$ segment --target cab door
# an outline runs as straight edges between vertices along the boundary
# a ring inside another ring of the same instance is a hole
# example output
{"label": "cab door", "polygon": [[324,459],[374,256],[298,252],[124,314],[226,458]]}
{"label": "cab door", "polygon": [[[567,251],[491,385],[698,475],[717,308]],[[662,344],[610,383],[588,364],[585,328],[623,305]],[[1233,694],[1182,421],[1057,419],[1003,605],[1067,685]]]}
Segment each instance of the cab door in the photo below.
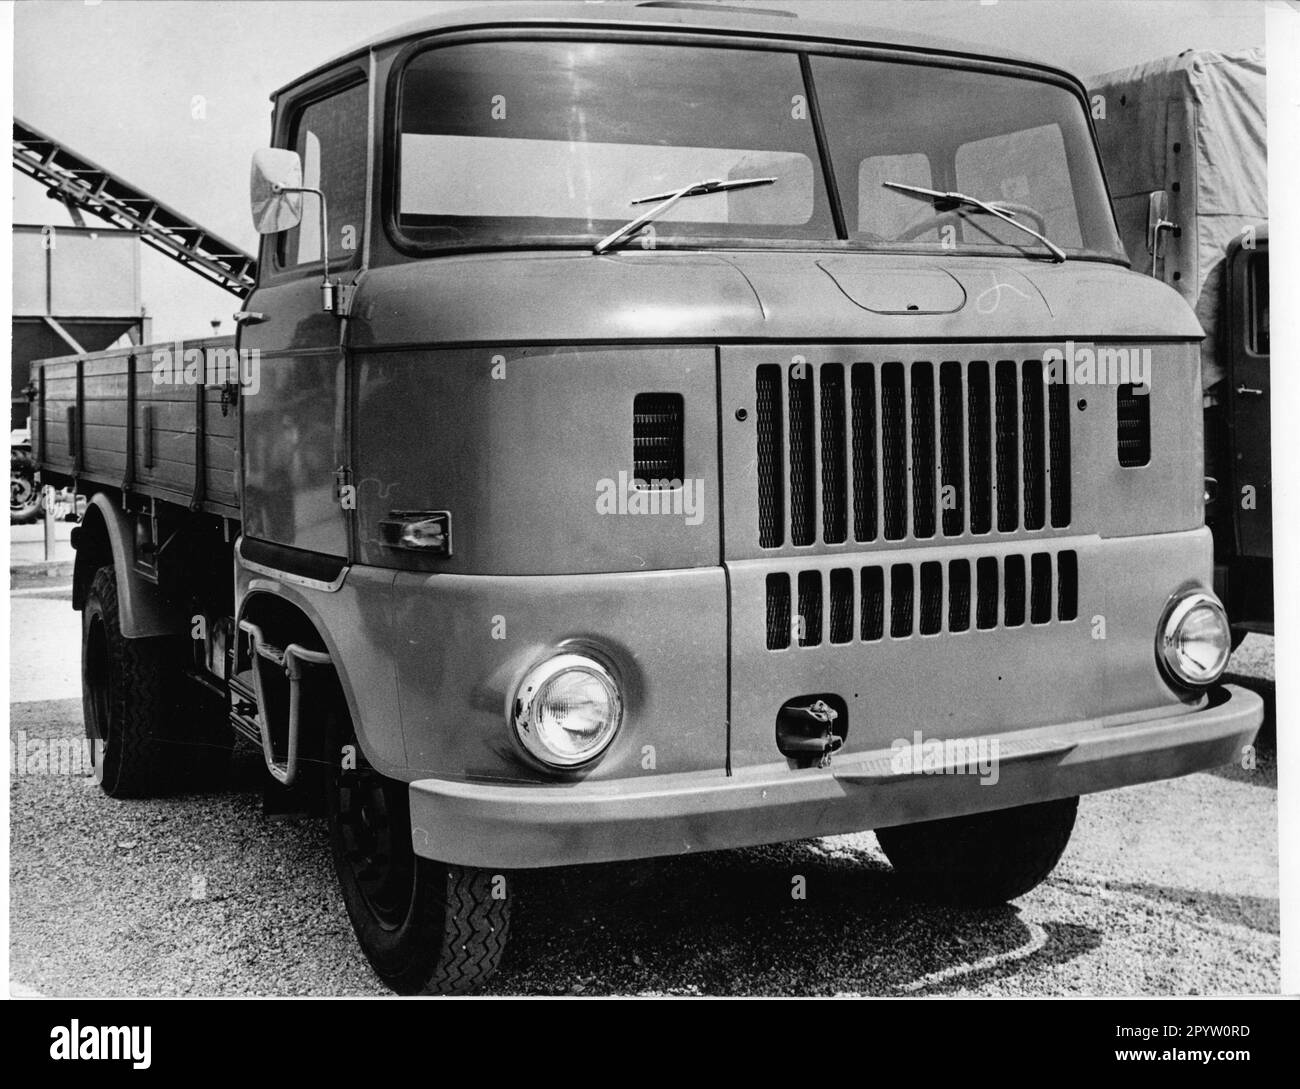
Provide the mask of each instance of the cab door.
{"label": "cab door", "polygon": [[1252,249],[1236,243],[1227,258],[1228,300],[1226,319],[1226,360],[1229,371],[1229,395],[1232,447],[1232,471],[1235,532],[1238,556],[1253,558],[1272,558],[1270,407],[1269,262],[1267,237],[1259,237]]}
{"label": "cab door", "polygon": [[[303,165],[303,186],[322,189],[326,197],[328,238],[322,239],[318,197],[304,193],[300,225],[263,239],[258,289],[246,300],[238,344],[243,362],[257,375],[241,388],[243,439],[243,496],[245,548],[270,545],[301,551],[308,566],[313,557],[345,562],[351,558],[347,381],[346,322],[340,313],[324,310],[321,286],[327,262],[330,277],[350,288],[362,269],[369,149],[369,100],[364,71],[357,69],[305,90],[280,111],[276,144],[297,150]],[[260,556],[293,555],[263,548]]]}

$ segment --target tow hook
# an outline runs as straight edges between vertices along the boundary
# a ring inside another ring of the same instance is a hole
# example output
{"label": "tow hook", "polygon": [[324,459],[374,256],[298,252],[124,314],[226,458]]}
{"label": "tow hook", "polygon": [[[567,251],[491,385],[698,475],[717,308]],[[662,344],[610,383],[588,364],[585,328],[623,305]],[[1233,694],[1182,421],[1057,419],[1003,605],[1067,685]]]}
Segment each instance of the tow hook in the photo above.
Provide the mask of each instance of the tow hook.
{"label": "tow hook", "polygon": [[782,754],[794,759],[803,767],[815,766],[823,769],[830,765],[833,754],[842,747],[847,727],[845,708],[837,697],[828,697],[840,706],[836,707],[824,697],[818,697],[807,703],[808,697],[787,702],[777,716],[777,744]]}

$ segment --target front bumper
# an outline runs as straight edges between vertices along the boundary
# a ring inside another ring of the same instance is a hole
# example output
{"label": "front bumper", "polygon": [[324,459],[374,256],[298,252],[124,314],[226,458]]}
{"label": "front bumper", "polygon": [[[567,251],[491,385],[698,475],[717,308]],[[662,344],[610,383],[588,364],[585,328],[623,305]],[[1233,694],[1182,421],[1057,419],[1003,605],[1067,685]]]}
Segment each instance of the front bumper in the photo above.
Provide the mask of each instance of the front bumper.
{"label": "front bumper", "polygon": [[729,777],[720,772],[695,772],[534,786],[426,779],[410,783],[411,828],[415,853],[438,861],[487,868],[518,869],[613,861],[732,848],[845,833],[1006,808],[1183,775],[1235,761],[1254,738],[1264,715],[1260,696],[1234,685],[1212,690],[1203,706],[1174,715],[1123,716],[985,736],[998,742],[997,777],[949,773],[897,773],[890,749],[838,757],[825,769],[792,770],[784,764],[748,767]]}

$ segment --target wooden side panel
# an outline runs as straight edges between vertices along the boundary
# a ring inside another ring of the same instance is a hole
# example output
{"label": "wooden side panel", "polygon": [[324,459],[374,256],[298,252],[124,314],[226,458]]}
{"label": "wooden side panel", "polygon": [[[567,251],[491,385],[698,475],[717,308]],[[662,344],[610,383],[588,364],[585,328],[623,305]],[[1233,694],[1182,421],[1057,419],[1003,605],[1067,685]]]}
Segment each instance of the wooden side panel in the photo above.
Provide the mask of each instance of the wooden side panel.
{"label": "wooden side panel", "polygon": [[[166,348],[170,359],[174,345],[158,345],[34,363],[39,401],[33,413],[33,440],[40,463],[51,471],[83,480],[188,504],[196,499],[203,508],[228,516],[239,516],[237,481],[239,410],[237,397],[223,408],[221,385],[205,388],[203,380],[210,368],[157,367],[157,350]],[[188,343],[208,356],[213,348],[230,349],[229,337]]]}

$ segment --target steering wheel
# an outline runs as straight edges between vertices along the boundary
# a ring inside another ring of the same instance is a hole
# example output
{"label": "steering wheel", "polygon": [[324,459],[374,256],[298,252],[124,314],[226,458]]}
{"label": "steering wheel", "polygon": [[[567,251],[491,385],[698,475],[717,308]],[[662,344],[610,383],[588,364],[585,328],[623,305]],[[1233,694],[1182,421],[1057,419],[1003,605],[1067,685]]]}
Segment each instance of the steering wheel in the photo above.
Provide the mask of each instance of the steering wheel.
{"label": "steering wheel", "polygon": [[[988,215],[979,209],[963,205],[936,213],[932,219],[915,224],[905,229],[895,237],[894,241],[910,241],[929,231],[938,229],[946,224],[958,222],[962,214],[971,212]],[[1041,234],[1046,233],[1044,216],[1031,206],[1009,201],[991,201],[987,203],[1004,211],[1031,219],[1033,228]]]}

